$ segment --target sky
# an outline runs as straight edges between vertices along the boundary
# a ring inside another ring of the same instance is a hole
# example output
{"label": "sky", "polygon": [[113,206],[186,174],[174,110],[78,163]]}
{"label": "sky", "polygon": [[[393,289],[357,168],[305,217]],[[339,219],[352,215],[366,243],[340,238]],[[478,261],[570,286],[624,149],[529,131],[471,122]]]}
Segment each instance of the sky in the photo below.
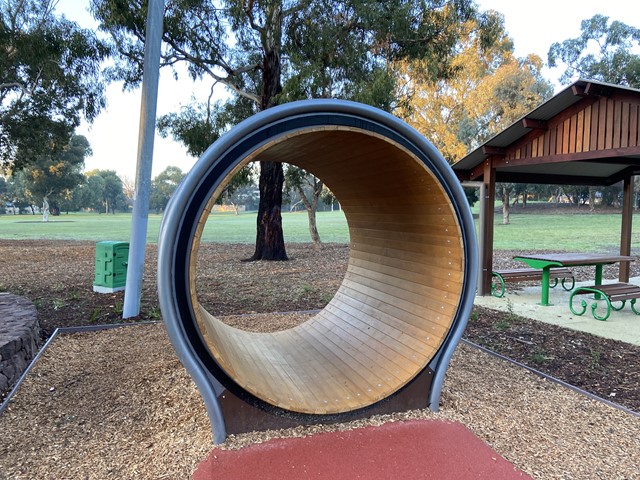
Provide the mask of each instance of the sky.
{"label": "sky", "polygon": [[[481,10],[496,10],[504,15],[506,30],[514,42],[515,55],[520,58],[534,52],[546,62],[547,53],[552,43],[580,36],[580,22],[597,14],[601,14],[635,27],[640,27],[640,9],[628,0],[610,0],[606,1],[584,0],[580,2],[570,2],[566,0],[539,0],[532,2],[509,0],[476,0]],[[119,176],[134,180],[136,173],[141,98],[139,89],[123,93],[121,84],[112,84],[107,87],[107,107],[90,126],[85,123],[76,131],[89,139],[94,154],[85,160],[85,170],[102,169],[115,169]],[[201,99],[208,95],[209,86],[192,82],[184,75],[176,82],[169,72],[161,72],[157,112],[158,116],[179,110],[181,106],[188,104],[193,96]],[[187,172],[197,160],[187,154],[185,148],[175,141],[155,135],[152,176],[156,176],[168,166],[176,166]],[[97,24],[88,12],[89,0],[59,0],[56,10],[86,28],[97,29]],[[542,74],[556,85],[556,93],[561,88],[557,82],[560,72],[544,68]]]}

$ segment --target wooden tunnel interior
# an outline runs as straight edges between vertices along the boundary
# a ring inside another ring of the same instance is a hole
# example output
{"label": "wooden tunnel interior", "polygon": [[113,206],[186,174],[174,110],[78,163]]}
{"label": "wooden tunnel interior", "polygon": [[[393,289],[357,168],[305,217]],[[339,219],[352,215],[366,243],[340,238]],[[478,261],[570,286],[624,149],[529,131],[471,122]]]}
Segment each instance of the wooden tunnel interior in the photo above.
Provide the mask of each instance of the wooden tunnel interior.
{"label": "wooden tunnel interior", "polygon": [[388,138],[356,127],[308,127],[274,138],[257,149],[234,169],[253,161],[279,161],[299,166],[323,180],[342,205],[348,223],[350,238],[350,255],[346,275],[332,300],[315,316],[295,328],[273,333],[248,332],[226,325],[208,312],[198,302],[195,284],[195,267],[200,236],[219,189],[214,193],[198,223],[190,264],[190,282],[195,316],[210,353],[216,362],[237,385],[268,404],[293,412],[316,414],[344,413],[371,405],[395,393],[425,369],[442,344],[454,321],[463,290],[465,262],[461,228],[450,198],[434,173],[409,151]]}

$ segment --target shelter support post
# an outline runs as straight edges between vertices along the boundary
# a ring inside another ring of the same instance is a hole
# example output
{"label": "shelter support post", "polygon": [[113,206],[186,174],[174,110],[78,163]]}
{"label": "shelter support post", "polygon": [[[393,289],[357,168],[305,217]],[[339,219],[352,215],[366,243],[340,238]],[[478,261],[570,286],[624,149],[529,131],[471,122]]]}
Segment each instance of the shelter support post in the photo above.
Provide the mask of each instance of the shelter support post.
{"label": "shelter support post", "polygon": [[[623,187],[623,200],[622,221],[621,234],[620,255],[630,256],[631,252],[632,223],[633,213],[632,203],[633,195],[633,177],[629,175],[630,176],[625,177]],[[630,275],[630,266],[629,262],[620,262],[619,278],[620,282],[628,283]]]}
{"label": "shelter support post", "polygon": [[[486,194],[485,196],[486,188],[485,182],[475,181],[466,181],[461,183],[464,188],[471,188],[478,189],[479,205],[478,225],[477,227],[479,232],[484,232],[484,224],[485,218],[484,213],[486,210]],[[482,235],[478,235],[478,271],[482,271],[483,263],[482,265],[484,248],[483,239]],[[476,290],[477,294],[480,295],[482,291],[483,280],[482,275],[478,275]]]}
{"label": "shelter support post", "polygon": [[481,254],[481,285],[477,294],[484,296],[491,295],[491,282],[493,258],[494,215],[495,207],[495,194],[496,172],[491,157],[485,159],[483,179],[484,185],[484,198],[482,199],[484,207],[480,214],[482,217],[480,221],[481,229],[480,233],[481,243],[483,247]]}

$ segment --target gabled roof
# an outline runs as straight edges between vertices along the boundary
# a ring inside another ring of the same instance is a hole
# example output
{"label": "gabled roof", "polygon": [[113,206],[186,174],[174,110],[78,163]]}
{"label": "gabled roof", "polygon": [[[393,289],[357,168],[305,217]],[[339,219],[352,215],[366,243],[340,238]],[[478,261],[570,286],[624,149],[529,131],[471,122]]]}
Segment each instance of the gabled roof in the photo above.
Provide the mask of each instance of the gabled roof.
{"label": "gabled roof", "polygon": [[496,169],[496,180],[500,182],[594,185],[612,185],[629,175],[640,174],[640,90],[591,80],[578,80],[477,148],[453,165],[453,169],[461,180],[476,180],[483,176],[485,160],[490,159]]}

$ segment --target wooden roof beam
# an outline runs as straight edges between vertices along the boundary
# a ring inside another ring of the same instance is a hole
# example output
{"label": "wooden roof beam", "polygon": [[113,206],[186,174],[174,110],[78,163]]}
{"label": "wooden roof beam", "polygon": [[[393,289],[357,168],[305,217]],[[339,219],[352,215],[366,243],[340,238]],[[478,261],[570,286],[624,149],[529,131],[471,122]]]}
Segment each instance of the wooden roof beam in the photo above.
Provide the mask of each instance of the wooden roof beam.
{"label": "wooden roof beam", "polygon": [[[586,89],[581,86],[577,85],[574,84],[571,88],[574,96],[586,97],[590,95],[587,93]],[[589,85],[593,85],[589,83],[586,87],[589,87]]]}
{"label": "wooden roof beam", "polygon": [[528,128],[536,130],[546,130],[548,129],[547,122],[545,121],[536,120],[529,118],[524,118],[522,119],[522,123],[524,127],[524,128]]}
{"label": "wooden roof beam", "polygon": [[505,156],[506,154],[504,149],[499,147],[494,147],[486,145],[482,147],[482,151],[485,156],[485,157],[492,156]]}

